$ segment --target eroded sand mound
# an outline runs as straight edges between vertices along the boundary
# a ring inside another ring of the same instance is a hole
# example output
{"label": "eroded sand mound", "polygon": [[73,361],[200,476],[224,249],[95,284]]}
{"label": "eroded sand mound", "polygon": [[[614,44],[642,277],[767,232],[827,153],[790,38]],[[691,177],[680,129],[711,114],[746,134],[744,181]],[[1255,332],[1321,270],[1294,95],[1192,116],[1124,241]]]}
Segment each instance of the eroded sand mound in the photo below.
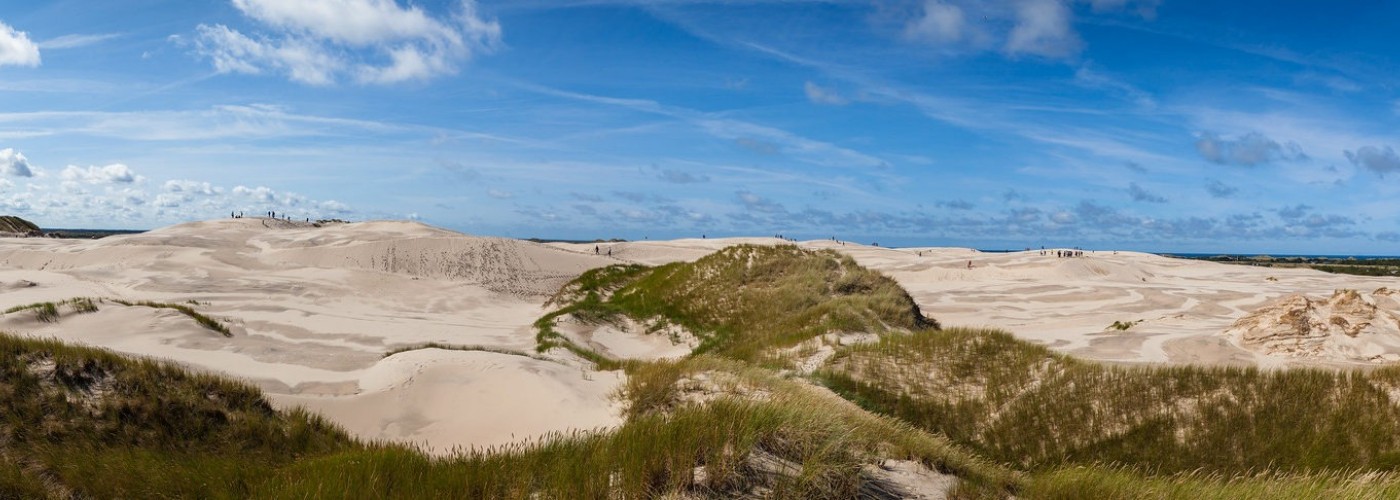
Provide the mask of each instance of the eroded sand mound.
{"label": "eroded sand mound", "polygon": [[1293,294],[1260,308],[1238,320],[1224,332],[1243,347],[1273,356],[1388,362],[1400,360],[1400,304],[1396,301],[1392,291],[1382,288],[1370,294],[1349,290],[1338,290],[1329,298],[1323,299]]}

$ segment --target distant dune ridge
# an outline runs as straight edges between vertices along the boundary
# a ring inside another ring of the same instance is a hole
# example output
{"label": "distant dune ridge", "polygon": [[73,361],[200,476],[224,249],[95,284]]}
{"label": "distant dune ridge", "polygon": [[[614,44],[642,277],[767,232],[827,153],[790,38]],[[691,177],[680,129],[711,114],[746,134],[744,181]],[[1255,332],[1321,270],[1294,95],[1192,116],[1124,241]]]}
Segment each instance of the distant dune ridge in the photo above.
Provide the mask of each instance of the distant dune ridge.
{"label": "distant dune ridge", "polygon": [[16,216],[4,215],[0,217],[0,236],[35,236],[42,235],[42,231],[38,226],[31,222]]}

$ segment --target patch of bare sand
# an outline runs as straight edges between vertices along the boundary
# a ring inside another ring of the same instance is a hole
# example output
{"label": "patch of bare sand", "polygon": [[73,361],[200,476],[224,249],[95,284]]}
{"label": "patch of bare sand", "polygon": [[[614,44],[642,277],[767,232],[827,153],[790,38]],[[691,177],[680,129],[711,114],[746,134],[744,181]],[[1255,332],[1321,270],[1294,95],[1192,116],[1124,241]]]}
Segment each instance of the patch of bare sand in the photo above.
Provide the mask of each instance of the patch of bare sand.
{"label": "patch of bare sand", "polygon": [[362,374],[360,392],[347,398],[299,395],[275,395],[273,401],[282,406],[301,406],[329,416],[359,437],[414,443],[433,453],[441,454],[470,447],[490,447],[539,438],[554,432],[608,428],[621,423],[621,405],[609,396],[623,380],[621,372],[595,372],[523,356],[490,352],[425,349],[396,354],[384,360]]}
{"label": "patch of bare sand", "polygon": [[670,325],[655,331],[629,318],[620,319],[616,322],[590,323],[580,322],[569,315],[557,320],[556,330],[571,341],[613,359],[659,360],[664,359],[673,360],[689,355],[700,342],[695,336],[679,326]]}

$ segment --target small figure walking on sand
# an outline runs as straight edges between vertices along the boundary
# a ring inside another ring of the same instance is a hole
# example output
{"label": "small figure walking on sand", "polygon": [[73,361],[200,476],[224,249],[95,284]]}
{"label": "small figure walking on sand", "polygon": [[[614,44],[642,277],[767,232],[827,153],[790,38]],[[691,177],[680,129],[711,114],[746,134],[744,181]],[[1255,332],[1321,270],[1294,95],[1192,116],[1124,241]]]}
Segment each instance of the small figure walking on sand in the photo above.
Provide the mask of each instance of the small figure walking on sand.
{"label": "small figure walking on sand", "polygon": [[967,268],[970,269],[974,268],[973,267],[973,264],[971,260],[969,260],[967,264]]}
{"label": "small figure walking on sand", "polygon": [[601,254],[600,253],[600,247],[596,245],[595,246],[595,255]]}
{"label": "small figure walking on sand", "polygon": [[607,254],[610,258],[612,255],[612,248],[609,248],[607,252]]}

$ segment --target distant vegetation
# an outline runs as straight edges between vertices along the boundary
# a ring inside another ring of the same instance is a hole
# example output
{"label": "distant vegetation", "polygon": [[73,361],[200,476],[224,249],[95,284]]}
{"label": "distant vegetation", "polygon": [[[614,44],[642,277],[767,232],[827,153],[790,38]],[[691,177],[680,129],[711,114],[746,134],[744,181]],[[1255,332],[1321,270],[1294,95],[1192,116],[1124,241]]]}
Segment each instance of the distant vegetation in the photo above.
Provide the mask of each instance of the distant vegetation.
{"label": "distant vegetation", "polygon": [[1337,274],[1344,274],[1368,276],[1400,276],[1400,259],[1392,258],[1370,258],[1298,257],[1245,256],[1233,255],[1201,256],[1184,256],[1168,255],[1174,257],[1260,267],[1295,268],[1307,268]]}

